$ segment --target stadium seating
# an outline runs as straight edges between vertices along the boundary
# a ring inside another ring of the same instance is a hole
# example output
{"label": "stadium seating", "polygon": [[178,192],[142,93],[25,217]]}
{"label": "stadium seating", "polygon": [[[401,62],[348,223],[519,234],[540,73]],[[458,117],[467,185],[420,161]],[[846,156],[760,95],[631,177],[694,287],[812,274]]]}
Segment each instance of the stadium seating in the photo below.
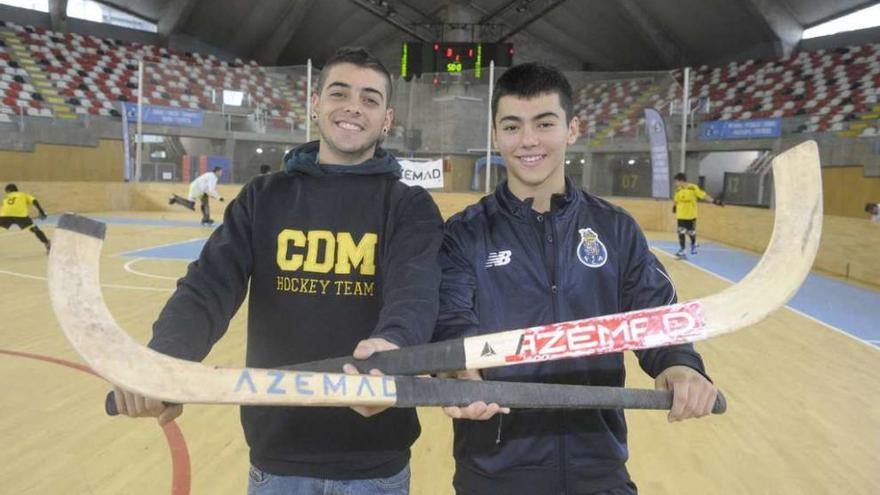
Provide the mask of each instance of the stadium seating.
{"label": "stadium seating", "polygon": [[[836,132],[840,137],[873,136],[880,134],[880,106],[877,99],[880,94],[880,43],[801,53],[771,61],[749,60],[712,68],[704,65],[693,72],[691,95],[709,101],[710,111],[702,120],[732,120],[776,117],[790,119],[794,132],[809,133]],[[642,112],[646,105],[665,110],[673,100],[680,98],[681,71],[675,71],[674,76],[680,86],[660,83],[664,78],[645,75],[640,79],[608,81],[589,83],[575,91],[575,112],[584,121],[582,131],[596,142],[615,137],[632,137],[644,133]]]}
{"label": "stadium seating", "polygon": [[[272,75],[254,62],[224,62],[211,55],[178,52],[156,46],[125,42],[74,33],[57,33],[38,27],[22,26],[7,22],[0,26],[0,40],[4,40],[4,46],[0,46],[0,78],[6,85],[0,85],[1,97],[0,113],[36,115],[51,116],[67,106],[76,113],[110,117],[119,117],[120,102],[137,102],[137,72],[139,59],[144,60],[144,75],[143,102],[147,104],[212,111],[221,111],[222,89],[239,90],[248,95],[247,107],[263,112],[274,126],[288,129],[295,125],[302,128],[305,79],[296,75]],[[28,52],[11,53],[5,46],[20,42]],[[44,78],[49,81],[47,87],[35,88],[29,81]],[[28,58],[34,62],[25,69],[20,58]],[[55,109],[46,103],[49,98],[57,105]]]}
{"label": "stadium seating", "polygon": [[[137,102],[137,60],[145,60],[143,103],[216,112],[222,111],[222,89],[240,90],[247,95],[244,105],[263,114],[268,125],[279,129],[304,128],[305,75],[286,73],[258,66],[255,62],[225,62],[212,55],[179,52],[156,46],[125,42],[74,33],[57,33],[41,28],[0,21],[0,123],[9,122],[12,116],[71,118],[84,114],[108,117],[120,117],[120,102]],[[786,128],[794,132],[811,133],[835,132],[842,137],[875,136],[880,134],[880,43],[796,53],[778,60],[747,60],[716,67],[701,66],[693,72],[691,94],[709,103],[708,112],[702,115],[703,120],[732,120],[775,117],[787,119]],[[644,108],[651,106],[665,112],[679,96],[682,72],[665,73],[621,74],[615,79],[593,80],[577,85],[574,97],[575,113],[582,119],[582,132],[595,144],[618,138],[633,138],[644,134]]]}
{"label": "stadium seating", "polygon": [[750,60],[711,69],[705,66],[697,70],[694,79],[694,93],[709,98],[713,107],[709,120],[720,120],[777,117],[796,119],[799,123],[795,132],[833,132],[853,130],[849,135],[876,135],[877,114],[875,108],[880,87],[880,44],[868,44],[809,52],[800,52],[784,58],[770,61]]}

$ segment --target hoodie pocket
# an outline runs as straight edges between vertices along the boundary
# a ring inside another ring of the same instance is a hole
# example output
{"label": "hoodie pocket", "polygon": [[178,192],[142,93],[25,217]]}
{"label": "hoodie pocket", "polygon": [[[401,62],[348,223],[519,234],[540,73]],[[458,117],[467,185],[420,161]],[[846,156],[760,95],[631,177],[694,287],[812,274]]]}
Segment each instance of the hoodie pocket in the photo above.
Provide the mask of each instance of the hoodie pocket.
{"label": "hoodie pocket", "polygon": [[486,422],[470,421],[462,421],[460,426],[456,426],[455,452],[456,458],[483,473],[492,474],[523,467],[532,468],[552,467],[557,465],[558,445],[555,434],[558,430],[557,412],[542,410],[514,410],[508,415],[499,415]]}
{"label": "hoodie pocket", "polygon": [[455,451],[467,455],[490,455],[498,452],[500,448],[503,422],[503,415],[499,414],[488,420],[484,421],[461,419],[452,421],[455,434]]}

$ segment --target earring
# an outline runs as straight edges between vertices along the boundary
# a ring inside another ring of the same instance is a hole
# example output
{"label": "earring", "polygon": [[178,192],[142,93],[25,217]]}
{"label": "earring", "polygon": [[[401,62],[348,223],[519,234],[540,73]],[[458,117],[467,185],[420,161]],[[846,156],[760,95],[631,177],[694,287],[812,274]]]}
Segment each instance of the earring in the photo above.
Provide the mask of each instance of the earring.
{"label": "earring", "polygon": [[318,118],[318,117],[317,113],[314,113],[314,111],[311,115],[312,120],[317,120]]}
{"label": "earring", "polygon": [[383,134],[387,135],[388,133],[388,128],[383,128],[382,131]]}

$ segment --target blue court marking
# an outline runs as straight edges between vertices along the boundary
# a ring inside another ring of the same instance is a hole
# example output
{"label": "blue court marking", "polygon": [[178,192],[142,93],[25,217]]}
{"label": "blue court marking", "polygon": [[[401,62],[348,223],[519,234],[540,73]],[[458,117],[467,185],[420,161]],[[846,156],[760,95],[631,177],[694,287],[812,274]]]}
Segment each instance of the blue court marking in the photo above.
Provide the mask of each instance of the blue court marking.
{"label": "blue court marking", "polygon": [[200,221],[196,220],[192,221],[172,220],[149,219],[116,217],[112,217],[92,216],[86,215],[93,219],[112,225],[143,225],[154,226],[177,227],[201,227]]}
{"label": "blue court marking", "polygon": [[180,242],[159,246],[121,253],[117,256],[133,258],[192,261],[197,259],[207,239],[194,239],[188,241]]}
{"label": "blue court marking", "polygon": [[[199,220],[188,221],[182,220],[169,220],[138,218],[110,217],[92,215],[88,214],[83,215],[109,225],[140,225],[170,227],[202,227]],[[58,220],[59,216],[55,215],[51,215],[45,220],[33,219],[39,225],[56,225]],[[219,226],[219,222],[212,227]]]}
{"label": "blue court marking", "polygon": [[[880,345],[880,292],[863,288],[825,276],[811,273],[794,297],[788,302],[787,306],[860,339]],[[753,254],[725,247],[717,244],[705,243],[698,246],[698,255],[688,255],[685,261],[734,282],[738,282],[757,264],[759,257]],[[673,255],[679,250],[679,244],[673,241],[649,241],[650,246]]]}

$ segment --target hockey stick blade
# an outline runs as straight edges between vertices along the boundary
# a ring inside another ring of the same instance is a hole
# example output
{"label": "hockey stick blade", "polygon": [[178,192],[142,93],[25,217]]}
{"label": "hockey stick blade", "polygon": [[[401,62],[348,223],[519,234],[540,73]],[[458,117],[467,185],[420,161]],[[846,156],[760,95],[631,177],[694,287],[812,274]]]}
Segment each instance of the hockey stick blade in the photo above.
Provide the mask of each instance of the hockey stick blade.
{"label": "hockey stick blade", "polygon": [[820,165],[817,144],[813,141],[807,141],[777,156],[772,162],[776,203],[774,227],[770,242],[758,264],[741,281],[717,294],[683,303],[617,314],[464,338],[377,353],[367,360],[357,360],[347,357],[297,364],[286,368],[317,371],[338,371],[347,362],[363,372],[376,368],[388,374],[413,375],[471,369],[479,369],[689,343],[715,337],[755,324],[786,303],[798,289],[810,271],[819,245],[823,215]]}
{"label": "hockey stick blade", "polygon": [[[100,255],[105,229],[104,224],[79,216],[66,214],[59,219],[49,260],[49,288],[51,301],[62,330],[72,345],[93,371],[119,387],[171,403],[200,403],[293,406],[389,406],[400,407],[466,405],[479,400],[502,403],[510,407],[568,408],[615,408],[670,409],[672,400],[670,392],[599,387],[449,380],[400,376],[377,376],[266,369],[212,367],[163,355],[137,343],[116,324],[103,299],[98,278]],[[714,407],[714,413],[724,412],[727,403],[720,396]],[[110,399],[105,405],[111,411],[116,402]]]}

